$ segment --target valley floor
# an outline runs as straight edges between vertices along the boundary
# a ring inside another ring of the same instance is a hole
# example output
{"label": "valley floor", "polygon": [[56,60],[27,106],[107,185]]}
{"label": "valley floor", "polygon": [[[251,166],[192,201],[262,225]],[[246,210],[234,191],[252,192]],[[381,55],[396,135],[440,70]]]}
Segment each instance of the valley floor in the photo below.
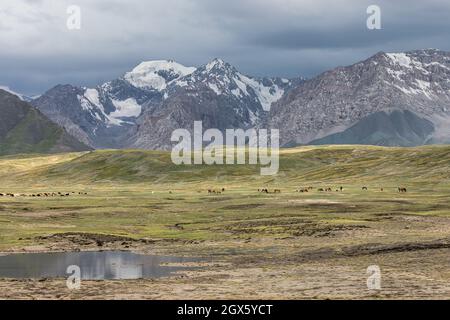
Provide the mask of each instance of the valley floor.
{"label": "valley floor", "polygon": [[[109,182],[83,184],[72,180],[58,184],[50,180],[18,185],[16,180],[40,175],[37,169],[77,160],[78,155],[65,155],[63,159],[33,160],[33,171],[17,160],[13,174],[0,171],[5,177],[1,192],[11,191],[16,197],[0,197],[0,253],[121,249],[136,252],[206,258],[206,262],[198,263],[199,269],[181,272],[172,277],[147,280],[119,281],[83,281],[80,290],[67,290],[65,279],[0,280],[0,299],[133,299],[345,299],[450,299],[450,185],[447,180],[448,162],[438,164],[444,173],[438,174],[436,165],[419,162],[404,169],[416,171],[416,175],[399,171],[400,178],[380,172],[374,165],[375,158],[368,155],[363,168],[370,163],[371,173],[362,169],[337,178],[325,178],[328,172],[335,177],[336,167],[346,156],[323,165],[324,158],[331,157],[321,149],[307,158],[322,164],[314,171],[281,172],[277,179],[264,181],[264,186],[280,189],[281,193],[262,194],[256,191],[263,184],[259,180],[231,178],[229,174],[186,182],[167,181],[172,173],[164,180],[155,180],[151,183]],[[367,267],[377,265],[381,272],[381,290],[369,290],[367,286]],[[68,191],[68,197],[31,197],[30,193]],[[299,185],[315,187],[309,193],[295,192]],[[207,188],[226,189],[222,194],[208,194]],[[383,159],[382,163],[400,168],[402,164]],[[407,193],[398,193],[399,185],[409,188]],[[318,192],[319,188],[332,187],[332,192]],[[306,155],[296,155],[305,161]],[[0,160],[5,166],[9,159]],[[342,185],[343,191],[336,191]]]}

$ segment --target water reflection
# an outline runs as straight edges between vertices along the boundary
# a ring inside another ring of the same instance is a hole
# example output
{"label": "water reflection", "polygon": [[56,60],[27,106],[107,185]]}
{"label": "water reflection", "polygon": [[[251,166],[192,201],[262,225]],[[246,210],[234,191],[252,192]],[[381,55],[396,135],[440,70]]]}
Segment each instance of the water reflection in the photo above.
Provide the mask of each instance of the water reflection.
{"label": "water reflection", "polygon": [[70,265],[80,266],[82,280],[142,279],[140,278],[156,278],[170,275],[176,271],[190,269],[194,269],[180,266],[164,266],[163,263],[177,263],[196,262],[200,259],[168,256],[142,255],[130,252],[116,251],[105,251],[101,252],[76,252],[54,253],[35,253],[15,254],[0,256],[0,278],[64,278],[69,275],[65,272]]}

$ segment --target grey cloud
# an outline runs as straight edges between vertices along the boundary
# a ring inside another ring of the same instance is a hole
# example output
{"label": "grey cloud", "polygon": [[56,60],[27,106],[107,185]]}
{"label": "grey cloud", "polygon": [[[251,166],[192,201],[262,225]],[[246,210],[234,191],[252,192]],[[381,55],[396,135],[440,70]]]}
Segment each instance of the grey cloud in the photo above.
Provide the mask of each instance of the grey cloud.
{"label": "grey cloud", "polygon": [[[17,91],[32,94],[39,93],[59,83],[70,83],[82,85],[92,85],[118,77],[143,60],[171,58],[187,65],[200,65],[215,57],[220,57],[235,65],[242,72],[255,75],[312,76],[335,66],[354,63],[379,51],[402,51],[421,48],[433,47],[450,50],[449,22],[450,2],[437,0],[423,1],[416,0],[376,1],[382,10],[382,30],[368,31],[365,26],[367,17],[365,9],[375,1],[360,0],[317,1],[309,0],[141,0],[59,0],[1,0],[0,10],[0,85],[7,85]],[[82,8],[82,31],[68,31],[65,27],[67,6],[76,3]]]}

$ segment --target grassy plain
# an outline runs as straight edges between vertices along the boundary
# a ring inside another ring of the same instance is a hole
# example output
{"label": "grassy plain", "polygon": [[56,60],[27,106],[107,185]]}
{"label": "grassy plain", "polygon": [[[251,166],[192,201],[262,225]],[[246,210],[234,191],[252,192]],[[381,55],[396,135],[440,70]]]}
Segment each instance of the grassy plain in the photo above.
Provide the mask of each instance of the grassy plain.
{"label": "grassy plain", "polygon": [[[108,150],[73,154],[10,156],[0,158],[0,193],[14,193],[16,197],[0,197],[0,252],[17,252],[115,249],[203,257],[210,261],[200,270],[187,272],[171,278],[151,280],[87,282],[83,291],[70,292],[62,280],[32,281],[0,280],[0,298],[291,298],[450,298],[450,147],[390,148],[359,146],[321,146],[281,150],[279,175],[262,177],[257,166],[243,165],[225,166],[175,166],[170,160],[170,154],[165,152],[129,150],[125,151]],[[368,265],[379,265],[382,272],[382,291],[368,290],[366,284]],[[44,192],[70,192],[70,197],[29,197]],[[259,187],[282,190],[281,194],[264,194],[256,192]],[[296,193],[296,188],[314,186],[309,193]],[[222,194],[208,195],[207,189],[226,189]],[[320,192],[316,189],[331,187],[333,192]],[[398,193],[399,186],[408,188],[408,193]],[[343,192],[336,191],[342,185]]]}

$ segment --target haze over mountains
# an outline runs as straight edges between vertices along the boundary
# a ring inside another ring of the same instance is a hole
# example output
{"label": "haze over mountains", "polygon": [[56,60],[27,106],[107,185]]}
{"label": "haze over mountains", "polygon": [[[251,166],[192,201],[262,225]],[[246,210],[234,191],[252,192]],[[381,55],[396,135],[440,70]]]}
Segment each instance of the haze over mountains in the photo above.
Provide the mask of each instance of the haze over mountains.
{"label": "haze over mountains", "polygon": [[123,148],[168,149],[172,146],[170,139],[173,130],[181,128],[191,129],[195,120],[202,120],[204,129],[250,128],[255,127],[280,129],[281,145],[288,146],[303,144],[365,144],[391,146],[411,146],[436,143],[450,143],[450,53],[432,49],[399,53],[378,53],[366,60],[347,67],[338,67],[311,79],[256,78],[242,74],[236,68],[220,59],[216,59],[200,67],[186,67],[174,61],[166,60],[143,62],[119,78],[91,88],[68,85],[58,85],[30,102],[45,115],[83,143],[95,148]]}

